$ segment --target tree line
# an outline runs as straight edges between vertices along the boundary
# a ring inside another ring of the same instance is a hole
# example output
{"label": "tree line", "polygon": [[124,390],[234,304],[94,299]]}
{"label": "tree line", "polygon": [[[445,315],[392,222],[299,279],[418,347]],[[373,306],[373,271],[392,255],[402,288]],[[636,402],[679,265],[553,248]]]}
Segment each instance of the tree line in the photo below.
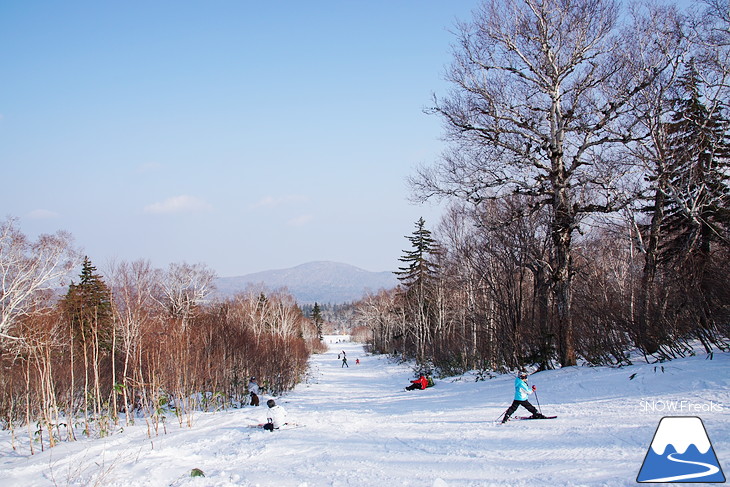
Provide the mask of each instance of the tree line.
{"label": "tree line", "polygon": [[487,0],[474,12],[472,20],[458,24],[453,62],[445,73],[453,89],[443,98],[434,97],[430,112],[442,118],[448,148],[437,162],[421,167],[411,180],[415,200],[446,200],[450,207],[433,233],[420,219],[403,254],[399,289],[372,294],[359,305],[359,315],[374,350],[416,358],[448,372],[475,368],[512,369],[532,363],[542,368],[574,365],[581,361],[597,364],[629,362],[627,351],[634,348],[660,360],[690,353],[695,342],[708,351],[727,348],[730,335],[730,151],[728,97],[730,74],[730,9],[727,0],[705,0],[682,12],[675,5],[633,4],[629,11],[613,0]]}
{"label": "tree line", "polygon": [[305,303],[300,305],[305,316],[314,322],[320,331],[320,334],[335,335],[349,334],[351,333],[357,307],[355,303],[351,302],[339,303],[316,303],[310,304]]}
{"label": "tree line", "polygon": [[[81,259],[68,233],[41,236],[33,242],[20,231],[14,218],[0,223],[0,426],[12,430],[13,446],[17,446],[16,435],[25,432],[31,452],[83,435],[103,436],[136,421],[145,421],[150,437],[165,431],[170,417],[181,426],[192,426],[194,412],[241,406],[248,402],[247,383],[254,375],[267,392],[275,396],[292,388],[305,376],[310,353],[323,351],[315,325],[303,316],[293,297],[283,292],[266,293],[251,289],[221,302],[210,299],[215,273],[203,264],[172,263],[166,270],[154,268],[148,260],[112,263],[102,277],[88,257]],[[80,265],[81,271],[77,279],[64,287],[64,280]]]}

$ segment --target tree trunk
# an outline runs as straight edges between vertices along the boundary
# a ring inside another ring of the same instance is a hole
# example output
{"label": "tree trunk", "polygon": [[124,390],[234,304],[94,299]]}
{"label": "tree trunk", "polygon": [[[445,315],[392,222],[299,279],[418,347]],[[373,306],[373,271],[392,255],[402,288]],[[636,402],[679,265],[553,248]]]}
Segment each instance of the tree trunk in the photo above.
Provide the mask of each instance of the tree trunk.
{"label": "tree trunk", "polygon": [[555,259],[553,276],[554,284],[554,294],[558,323],[560,360],[562,366],[571,366],[576,365],[576,356],[574,347],[573,328],[571,308],[571,254],[572,230],[575,224],[575,217],[568,198],[566,184],[556,184],[557,188],[554,197],[554,219],[552,223],[552,235]]}
{"label": "tree trunk", "polygon": [[548,370],[553,368],[552,362],[554,347],[554,333],[551,325],[549,313],[549,282],[544,265],[538,263],[533,270],[534,280],[534,301],[536,309],[536,314],[535,318],[540,332],[540,370]]}
{"label": "tree trunk", "polygon": [[637,320],[639,346],[645,353],[650,354],[656,353],[659,349],[658,333],[651,312],[654,298],[655,278],[657,270],[657,257],[660,228],[664,217],[663,209],[665,205],[666,172],[665,171],[657,181],[658,187],[655,192],[653,209],[647,242],[645,248],[645,261],[641,281],[641,290]]}

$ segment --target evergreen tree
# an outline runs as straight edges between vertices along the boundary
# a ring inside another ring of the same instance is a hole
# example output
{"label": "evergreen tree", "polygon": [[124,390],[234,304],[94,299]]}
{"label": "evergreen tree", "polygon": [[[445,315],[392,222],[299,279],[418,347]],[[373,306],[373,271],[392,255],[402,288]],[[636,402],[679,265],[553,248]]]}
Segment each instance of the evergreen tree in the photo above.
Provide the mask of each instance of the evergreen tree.
{"label": "evergreen tree", "polygon": [[73,331],[75,338],[85,345],[94,341],[102,348],[111,349],[114,330],[113,323],[111,293],[101,276],[96,273],[96,269],[91,263],[89,258],[85,257],[82,266],[79,284],[71,283],[67,293],[63,298],[62,305]]}
{"label": "evergreen tree", "polygon": [[405,236],[410,242],[413,249],[404,251],[404,255],[399,260],[406,264],[394,273],[404,286],[404,299],[407,323],[406,323],[414,342],[416,360],[421,361],[425,356],[425,347],[433,341],[432,324],[434,313],[433,293],[437,280],[438,266],[432,259],[438,252],[438,247],[429,230],[425,228],[425,220],[421,217],[416,223],[416,229],[411,236]]}
{"label": "evergreen tree", "polygon": [[[713,259],[727,254],[712,252],[721,245],[727,252],[730,223],[730,121],[723,115],[727,107],[708,101],[703,95],[704,86],[692,62],[678,81],[677,97],[671,100],[671,119],[663,126],[666,137],[666,157],[657,163],[656,172],[649,179],[654,187],[654,197],[644,209],[651,217],[651,223],[645,228],[647,235],[646,259],[642,282],[642,294],[639,305],[639,343],[649,354],[658,351],[660,345],[670,343],[680,335],[700,337],[708,352],[717,335],[717,323],[727,300],[727,278]],[[660,278],[665,297],[661,299],[656,292],[655,278]]]}
{"label": "evergreen tree", "polygon": [[437,266],[428,258],[437,252],[437,245],[429,230],[425,228],[425,221],[421,217],[416,223],[416,229],[412,235],[404,237],[411,241],[412,249],[404,251],[404,256],[398,259],[407,265],[403,267],[399,267],[399,271],[394,272],[407,289],[412,289],[416,288],[420,291],[427,287],[428,283],[437,273]]}
{"label": "evergreen tree", "polygon": [[316,327],[318,335],[319,340],[323,340],[323,328],[322,330],[323,323],[323,319],[321,311],[319,304],[316,301],[312,310],[311,317]]}
{"label": "evergreen tree", "polygon": [[660,250],[663,261],[682,260],[688,256],[700,254],[705,258],[709,255],[713,241],[728,246],[728,229],[730,225],[730,140],[728,133],[730,122],[723,115],[723,106],[707,107],[703,102],[701,81],[692,62],[680,80],[681,93],[685,96],[674,100],[674,111],[671,122],[667,124],[669,152],[667,183],[662,233],[667,236]]}

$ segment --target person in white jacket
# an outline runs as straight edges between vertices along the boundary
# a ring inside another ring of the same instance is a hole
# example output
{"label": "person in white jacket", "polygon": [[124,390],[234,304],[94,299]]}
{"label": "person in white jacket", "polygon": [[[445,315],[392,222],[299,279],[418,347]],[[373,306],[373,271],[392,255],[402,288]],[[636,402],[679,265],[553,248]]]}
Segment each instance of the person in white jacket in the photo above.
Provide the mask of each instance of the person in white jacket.
{"label": "person in white jacket", "polygon": [[269,408],[267,416],[267,422],[264,426],[264,429],[271,431],[278,429],[283,426],[287,424],[287,413],[285,409],[281,406],[277,405],[273,399],[269,399],[266,404]]}

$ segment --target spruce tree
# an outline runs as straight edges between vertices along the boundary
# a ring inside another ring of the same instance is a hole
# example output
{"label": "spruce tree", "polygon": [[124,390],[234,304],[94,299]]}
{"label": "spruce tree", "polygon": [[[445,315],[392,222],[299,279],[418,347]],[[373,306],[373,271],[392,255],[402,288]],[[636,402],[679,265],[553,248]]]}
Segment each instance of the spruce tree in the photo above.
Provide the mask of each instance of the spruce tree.
{"label": "spruce tree", "polygon": [[113,320],[112,313],[111,292],[92,264],[89,258],[85,257],[82,266],[79,284],[71,283],[67,293],[63,298],[62,305],[74,333],[74,337],[84,345],[96,340],[101,348],[110,350],[113,336]]}
{"label": "spruce tree", "polygon": [[323,324],[323,319],[321,311],[319,304],[316,301],[312,310],[312,319],[316,327],[318,335],[319,340],[323,340],[323,332],[322,328]]}
{"label": "spruce tree", "polygon": [[[678,81],[677,96],[671,102],[671,117],[664,127],[666,135],[666,156],[657,166],[657,172],[649,179],[655,187],[654,199],[645,209],[651,216],[651,223],[647,228],[647,255],[642,284],[643,293],[639,308],[639,342],[648,353],[658,351],[660,345],[681,336],[699,337],[708,351],[716,340],[717,326],[727,302],[727,278],[714,259],[727,253],[713,251],[722,246],[727,252],[730,224],[730,122],[725,115],[727,107],[706,99],[702,90],[706,88],[691,61]],[[662,287],[668,292],[665,303],[658,301],[652,306],[656,299],[654,277],[662,277]]]}
{"label": "spruce tree", "polygon": [[395,273],[404,286],[404,301],[406,314],[412,337],[414,338],[415,352],[416,359],[420,362],[425,358],[425,351],[426,345],[432,342],[432,324],[434,312],[433,307],[433,292],[439,267],[432,259],[438,252],[438,247],[430,232],[425,226],[424,218],[420,218],[416,223],[416,229],[411,236],[405,236],[411,243],[411,249],[404,251],[404,255],[399,260],[407,265],[399,268]]}
{"label": "spruce tree", "polygon": [[400,268],[395,273],[397,277],[407,289],[417,288],[422,289],[427,286],[429,281],[436,275],[437,266],[428,258],[437,251],[437,246],[430,231],[425,228],[425,221],[421,217],[416,223],[416,229],[411,236],[405,236],[411,243],[413,249],[404,251],[404,255],[399,260],[407,265]]}
{"label": "spruce tree", "polygon": [[669,142],[668,174],[662,232],[666,237],[660,251],[663,261],[683,261],[686,257],[700,254],[701,261],[708,256],[713,243],[728,245],[727,237],[730,224],[730,140],[728,133],[730,121],[722,115],[726,107],[718,106],[708,108],[703,101],[702,83],[692,62],[680,80],[681,96],[674,100],[674,113],[666,128]]}

